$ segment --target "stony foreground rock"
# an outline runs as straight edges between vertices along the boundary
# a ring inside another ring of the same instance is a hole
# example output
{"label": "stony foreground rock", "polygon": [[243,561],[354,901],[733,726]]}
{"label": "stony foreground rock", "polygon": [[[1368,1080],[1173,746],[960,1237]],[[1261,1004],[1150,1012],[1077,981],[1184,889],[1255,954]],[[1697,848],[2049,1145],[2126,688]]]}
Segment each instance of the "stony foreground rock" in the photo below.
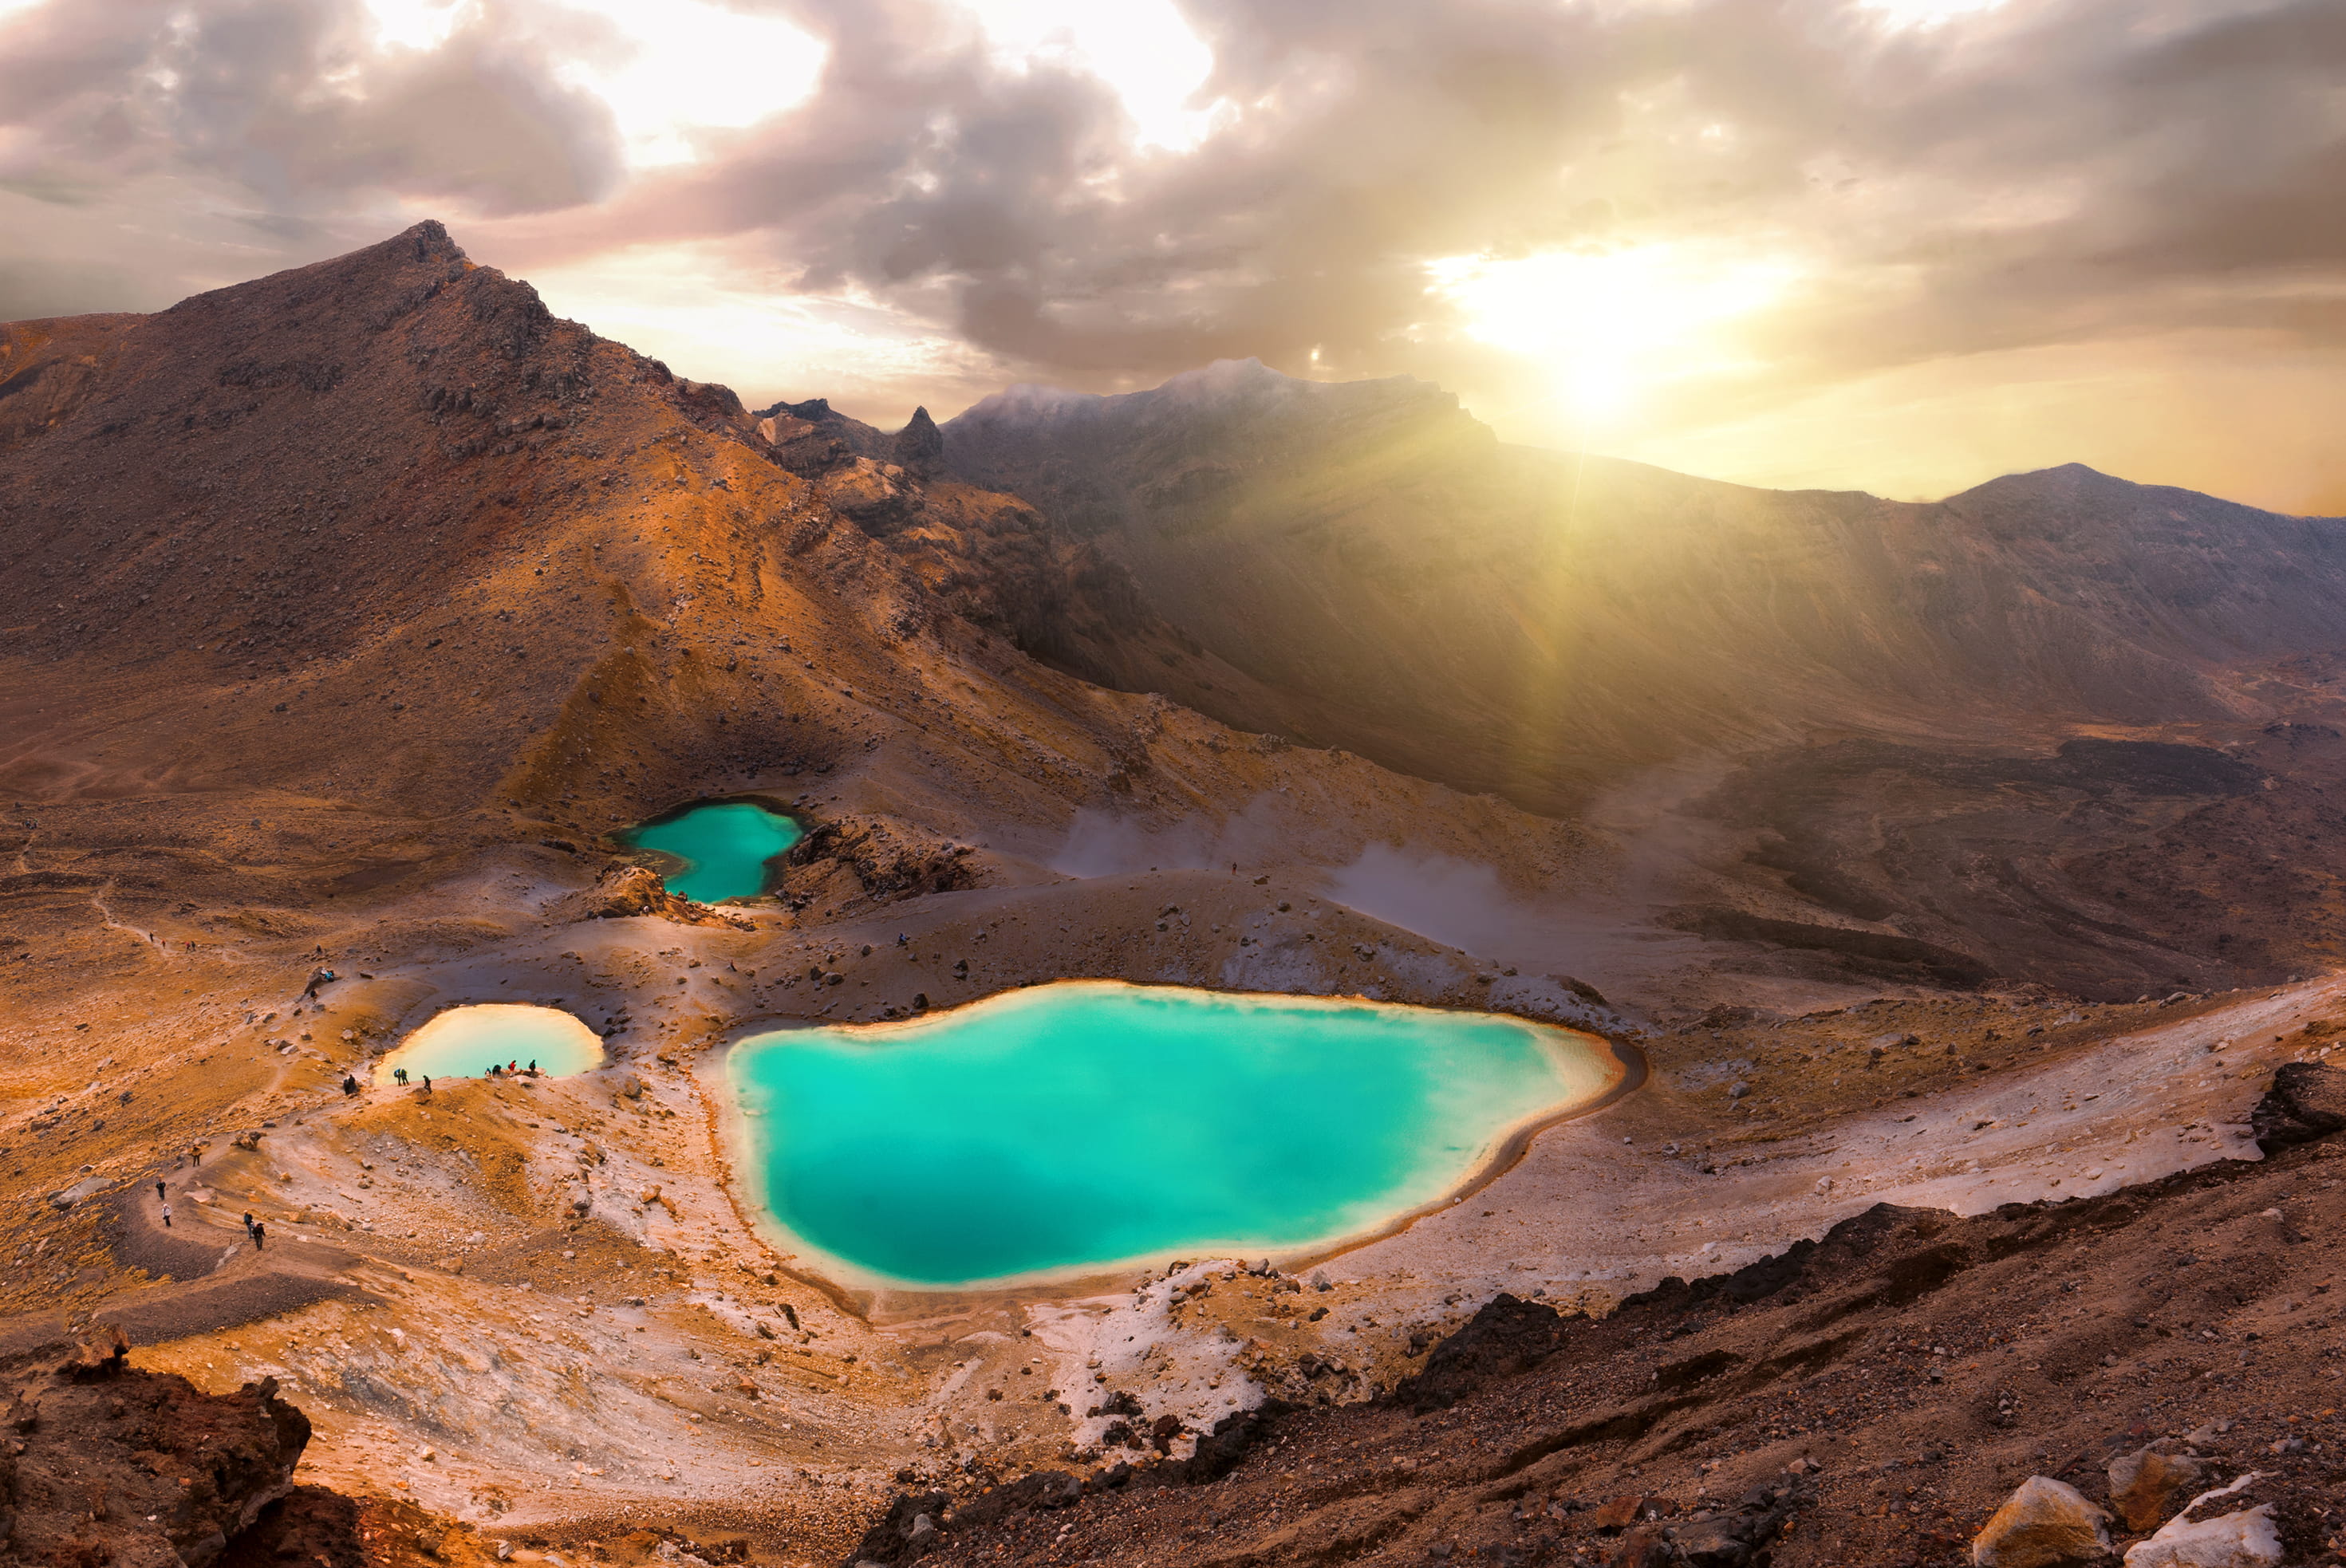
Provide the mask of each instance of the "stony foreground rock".
{"label": "stony foreground rock", "polygon": [[2177,1519],[2126,1553],[2123,1568],[2276,1568],[2285,1561],[2283,1547],[2270,1504],[2204,1520]]}
{"label": "stony foreground rock", "polygon": [[2261,1150],[2269,1156],[2288,1146],[2323,1138],[2346,1129],[2346,1070],[2324,1064],[2301,1062],[2284,1064],[2277,1070],[2271,1088],[2251,1112],[2251,1128]]}
{"label": "stony foreground rock", "polygon": [[2072,1486],[2043,1476],[2033,1476],[2021,1484],[1974,1539],[1973,1562],[1979,1568],[2061,1568],[2103,1562],[2112,1555],[2106,1512],[2092,1503]]}
{"label": "stony foreground rock", "polygon": [[2111,1502],[2128,1530],[2137,1533],[2151,1531],[2171,1517],[2201,1486],[2207,1476],[2206,1465],[2189,1455],[2167,1452],[2157,1447],[2147,1447],[2114,1459],[2107,1469]]}
{"label": "stony foreground rock", "polygon": [[277,1397],[273,1379],[219,1397],[205,1393],[178,1375],[144,1372],[128,1367],[120,1341],[103,1339],[89,1345],[45,1344],[0,1358],[0,1402],[6,1410],[0,1452],[0,1563],[97,1564],[117,1568],[205,1568],[272,1502],[285,1495],[311,1427],[301,1411]]}

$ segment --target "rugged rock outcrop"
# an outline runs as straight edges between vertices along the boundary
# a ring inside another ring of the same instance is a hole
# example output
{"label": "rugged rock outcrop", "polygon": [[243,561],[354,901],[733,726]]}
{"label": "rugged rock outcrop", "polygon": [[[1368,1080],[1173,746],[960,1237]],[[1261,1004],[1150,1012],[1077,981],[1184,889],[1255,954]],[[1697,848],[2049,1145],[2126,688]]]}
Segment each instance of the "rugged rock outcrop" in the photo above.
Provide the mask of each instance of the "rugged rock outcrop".
{"label": "rugged rock outcrop", "polygon": [[1124,689],[1158,691],[1260,731],[1293,724],[1293,708],[1217,658],[1152,611],[1127,570],[1103,551],[1018,497],[959,482],[948,473],[944,436],[923,407],[893,435],[840,413],[818,398],[774,405],[751,416],[780,464],[811,482],[828,506],[882,545],[951,610],[1025,651],[1094,680]]}
{"label": "rugged rock outcrop", "polygon": [[111,1564],[128,1568],[206,1568],[272,1503],[289,1493],[292,1471],[311,1432],[309,1420],[265,1380],[228,1395],[208,1395],[177,1375],[143,1372],[127,1366],[121,1344],[102,1331],[80,1346],[52,1342],[0,1356],[0,1398],[7,1402],[0,1451],[0,1560],[30,1564]]}
{"label": "rugged rock outcrop", "polygon": [[2292,1145],[2330,1137],[2346,1130],[2346,1069],[2318,1063],[2291,1063],[2278,1069],[2271,1088],[2251,1112],[2251,1128],[2261,1150],[2269,1156]]}
{"label": "rugged rock outcrop", "polygon": [[718,925],[740,923],[719,911],[667,892],[659,872],[640,865],[618,865],[605,869],[593,887],[566,896],[548,909],[549,917],[556,921],[654,916],[683,924]]}

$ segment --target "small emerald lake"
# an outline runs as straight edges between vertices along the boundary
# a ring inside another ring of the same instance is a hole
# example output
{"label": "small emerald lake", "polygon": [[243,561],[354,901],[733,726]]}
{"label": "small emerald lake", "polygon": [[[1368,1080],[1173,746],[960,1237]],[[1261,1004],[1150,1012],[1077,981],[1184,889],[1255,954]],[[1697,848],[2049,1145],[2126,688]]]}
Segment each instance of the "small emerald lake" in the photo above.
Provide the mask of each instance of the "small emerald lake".
{"label": "small emerald lake", "polygon": [[606,1056],[600,1037],[575,1014],[556,1008],[524,1003],[477,1003],[454,1007],[434,1015],[376,1064],[371,1076],[377,1084],[393,1084],[395,1069],[404,1068],[417,1083],[427,1077],[483,1077],[491,1066],[536,1067],[543,1076],[566,1076],[601,1065]]}
{"label": "small emerald lake", "polygon": [[669,892],[702,904],[756,896],[770,888],[777,874],[773,862],[801,840],[804,834],[795,820],[751,799],[703,802],[679,809],[611,836],[629,847],[653,851],[672,864],[664,869],[664,886]]}
{"label": "small emerald lake", "polygon": [[908,1023],[783,1030],[743,1039],[727,1061],[736,1168],[772,1224],[851,1278],[930,1289],[1076,1274],[1188,1253],[1290,1253],[1367,1235],[1465,1186],[1529,1126],[1602,1098],[1621,1082],[1622,1067],[1601,1039],[1509,1017],[1343,1001],[1079,981],[1031,988]]}

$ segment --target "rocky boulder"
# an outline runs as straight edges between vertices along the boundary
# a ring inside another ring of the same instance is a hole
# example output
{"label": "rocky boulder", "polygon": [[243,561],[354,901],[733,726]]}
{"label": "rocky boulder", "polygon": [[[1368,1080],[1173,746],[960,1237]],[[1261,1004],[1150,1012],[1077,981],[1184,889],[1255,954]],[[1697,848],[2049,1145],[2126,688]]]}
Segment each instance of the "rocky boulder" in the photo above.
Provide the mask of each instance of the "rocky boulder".
{"label": "rocky boulder", "polygon": [[2069,1485],[2048,1477],[2031,1476],[2017,1488],[1974,1538],[1972,1558],[1975,1568],[2076,1568],[2106,1561],[2113,1553],[2106,1526],[2108,1515]]}
{"label": "rocky boulder", "polygon": [[2165,1451],[2163,1445],[2152,1445],[2113,1459],[2107,1469],[2110,1500],[2129,1530],[2138,1533],[2152,1531],[2173,1515],[2200,1488],[2206,1478],[2206,1464],[2194,1457]]}
{"label": "rocky boulder", "polygon": [[2262,1506],[2202,1520],[2177,1518],[2125,1553],[2123,1568],[2278,1568],[2287,1558],[2270,1504]]}
{"label": "rocky boulder", "polygon": [[2290,1063],[2277,1069],[2270,1090],[2251,1111],[2251,1129],[2261,1152],[2270,1156],[2290,1145],[2332,1136],[2346,1127],[2346,1069],[2316,1063]]}

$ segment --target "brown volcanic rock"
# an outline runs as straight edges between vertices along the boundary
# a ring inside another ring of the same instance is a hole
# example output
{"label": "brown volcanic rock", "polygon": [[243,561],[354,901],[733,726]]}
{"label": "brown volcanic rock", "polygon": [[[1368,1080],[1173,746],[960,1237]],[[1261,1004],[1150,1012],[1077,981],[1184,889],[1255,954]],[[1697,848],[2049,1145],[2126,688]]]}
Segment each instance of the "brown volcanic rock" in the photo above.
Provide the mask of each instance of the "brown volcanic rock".
{"label": "brown volcanic rock", "polygon": [[99,1347],[92,1353],[55,1343],[17,1351],[0,1360],[0,1394],[8,1410],[5,1452],[0,1455],[0,1539],[8,1561],[30,1563],[112,1563],[129,1568],[178,1564],[204,1568],[270,1503],[284,1496],[311,1427],[301,1410],[276,1397],[273,1380],[226,1395],[207,1395],[178,1376],[134,1370]]}
{"label": "brown volcanic rock", "polygon": [[2323,1063],[2290,1063],[2277,1071],[2272,1087],[2251,1112],[2251,1125],[2260,1149],[2269,1156],[2291,1145],[2325,1138],[2346,1130],[2346,1071]]}
{"label": "brown volcanic rock", "polygon": [[2140,1534],[2155,1531],[2202,1489],[2208,1473],[2206,1464],[2186,1453],[2168,1451],[2179,1445],[2168,1443],[2146,1447],[2112,1460],[2106,1470],[2112,1506],[2127,1528]]}
{"label": "brown volcanic rock", "polygon": [[721,925],[739,923],[717,911],[667,892],[660,873],[646,866],[622,865],[606,868],[593,887],[566,896],[549,910],[549,918],[558,921],[653,916],[682,924]]}
{"label": "brown volcanic rock", "polygon": [[2106,1525],[2109,1515],[2067,1484],[2041,1476],[2031,1476],[2006,1500],[1974,1539],[1972,1559],[1978,1568],[2084,1568],[2113,1557]]}

